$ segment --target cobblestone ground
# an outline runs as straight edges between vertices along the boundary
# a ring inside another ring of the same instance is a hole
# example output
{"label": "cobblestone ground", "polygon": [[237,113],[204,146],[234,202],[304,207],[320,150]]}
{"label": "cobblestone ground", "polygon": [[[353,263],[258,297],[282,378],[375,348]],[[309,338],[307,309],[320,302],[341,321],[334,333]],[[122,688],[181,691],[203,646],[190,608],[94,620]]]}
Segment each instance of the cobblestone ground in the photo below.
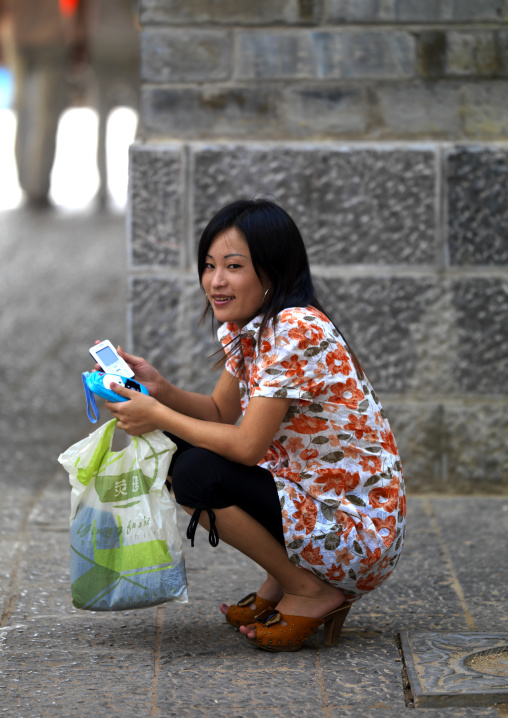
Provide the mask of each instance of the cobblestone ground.
{"label": "cobblestone ground", "polygon": [[[97,337],[125,342],[125,257],[124,220],[119,216],[54,212],[35,214],[19,209],[0,214],[1,384],[0,541],[0,714],[15,718],[119,715],[152,718],[167,716],[281,717],[400,716],[413,710],[405,699],[401,657],[396,639],[399,630],[508,631],[506,540],[508,525],[508,498],[431,496],[410,498],[407,544],[396,574],[382,587],[359,603],[349,618],[338,647],[324,648],[321,633],[296,654],[267,654],[252,648],[218,614],[218,602],[236,600],[255,588],[261,572],[224,544],[212,551],[203,532],[194,549],[186,548],[190,604],[111,614],[77,611],[71,605],[68,554],[69,487],[67,477],[55,459],[65,448],[92,430],[86,416],[80,373],[91,366],[86,349]],[[504,707],[414,709],[427,716],[508,716]]]}

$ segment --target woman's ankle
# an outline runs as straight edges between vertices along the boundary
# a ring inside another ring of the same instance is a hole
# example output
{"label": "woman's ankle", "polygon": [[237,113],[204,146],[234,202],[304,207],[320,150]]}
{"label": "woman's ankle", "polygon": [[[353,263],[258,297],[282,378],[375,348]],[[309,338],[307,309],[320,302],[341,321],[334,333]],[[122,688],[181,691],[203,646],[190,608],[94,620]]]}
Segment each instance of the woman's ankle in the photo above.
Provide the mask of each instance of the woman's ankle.
{"label": "woman's ankle", "polygon": [[274,601],[279,601],[282,597],[284,593],[283,586],[272,576],[268,573],[267,577],[263,583],[259,588],[257,592],[258,596],[267,600]]}

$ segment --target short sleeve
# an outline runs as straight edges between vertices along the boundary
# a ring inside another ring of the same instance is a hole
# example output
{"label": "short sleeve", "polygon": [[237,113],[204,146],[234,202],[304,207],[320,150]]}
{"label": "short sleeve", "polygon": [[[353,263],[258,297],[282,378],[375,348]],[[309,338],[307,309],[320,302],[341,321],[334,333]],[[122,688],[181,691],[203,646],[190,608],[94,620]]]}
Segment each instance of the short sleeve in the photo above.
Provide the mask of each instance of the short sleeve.
{"label": "short sleeve", "polygon": [[325,358],[325,351],[332,341],[336,343],[337,339],[333,335],[334,327],[324,315],[316,316],[303,308],[294,308],[284,311],[279,315],[275,331],[263,336],[257,347],[250,384],[250,397],[290,398],[300,400],[312,400],[322,392],[325,387],[328,373]]}

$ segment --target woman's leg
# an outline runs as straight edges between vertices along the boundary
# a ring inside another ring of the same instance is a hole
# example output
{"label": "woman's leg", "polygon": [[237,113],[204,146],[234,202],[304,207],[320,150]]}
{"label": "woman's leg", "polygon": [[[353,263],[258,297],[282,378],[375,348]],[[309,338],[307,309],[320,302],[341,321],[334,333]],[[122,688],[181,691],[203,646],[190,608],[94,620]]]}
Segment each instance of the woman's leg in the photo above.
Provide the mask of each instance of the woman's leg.
{"label": "woman's leg", "polygon": [[[284,594],[276,607],[281,613],[318,618],[341,605],[345,600],[345,593],[318,578],[312,573],[297,567],[290,562],[284,547],[270,532],[250,515],[237,506],[231,506],[214,510],[215,522],[221,539],[241,552],[266,570],[270,578],[282,586]],[[210,530],[208,517],[203,511],[199,522],[205,529]],[[250,638],[255,638],[255,632],[243,625],[239,630]],[[194,509],[182,506],[187,513],[192,514]]]}

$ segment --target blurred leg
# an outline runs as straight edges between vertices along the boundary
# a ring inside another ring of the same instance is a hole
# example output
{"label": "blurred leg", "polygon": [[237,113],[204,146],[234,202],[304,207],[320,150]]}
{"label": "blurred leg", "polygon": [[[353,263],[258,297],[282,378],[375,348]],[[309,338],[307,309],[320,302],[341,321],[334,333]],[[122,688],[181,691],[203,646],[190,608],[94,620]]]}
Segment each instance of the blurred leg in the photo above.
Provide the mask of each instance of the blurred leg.
{"label": "blurred leg", "polygon": [[50,177],[55,155],[57,130],[60,116],[65,106],[66,95],[65,76],[65,55],[59,52],[19,52],[19,83],[17,107],[18,115],[18,130],[15,149],[20,185],[30,199],[43,202],[47,197],[50,187]]}

